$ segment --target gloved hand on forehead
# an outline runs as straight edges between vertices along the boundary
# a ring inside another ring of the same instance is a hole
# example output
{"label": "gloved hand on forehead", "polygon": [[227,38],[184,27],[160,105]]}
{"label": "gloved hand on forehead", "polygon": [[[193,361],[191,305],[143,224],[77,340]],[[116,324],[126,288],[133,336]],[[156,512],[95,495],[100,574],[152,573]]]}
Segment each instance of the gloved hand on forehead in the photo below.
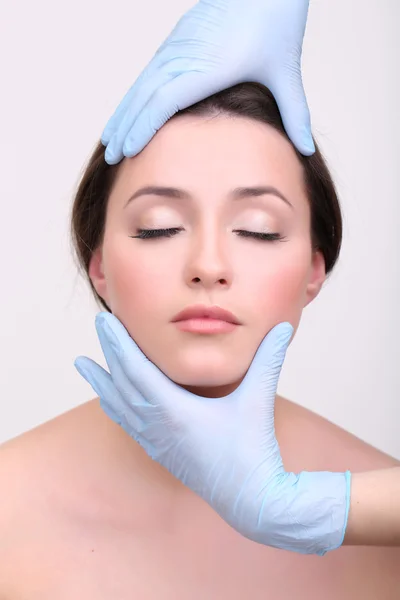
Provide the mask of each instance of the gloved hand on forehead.
{"label": "gloved hand on forehead", "polygon": [[262,83],[271,90],[278,104],[285,128],[294,145],[305,155],[312,155],[315,149],[311,134],[310,117],[301,77],[301,55],[308,10],[309,0],[201,0],[186,12],[125,96],[106,126],[102,135],[102,142],[106,147],[105,159],[110,164],[117,164],[124,156],[133,157],[142,150],[167,120],[177,112],[215,93],[241,82],[252,81]]}
{"label": "gloved hand on forehead", "polygon": [[74,365],[96,392],[105,413],[143,447],[149,456],[166,468],[169,472],[202,498],[228,523],[245,537],[262,544],[302,553],[321,555],[342,545],[347,524],[350,501],[350,473],[312,472],[291,473],[285,471],[274,428],[274,408],[279,376],[293,330],[291,323],[280,323],[270,331],[262,341],[242,382],[234,392],[221,398],[200,397],[185,390],[166,376],[143,354],[120,321],[112,314],[104,312],[96,316],[96,328],[110,373],[87,357],[78,357]]}

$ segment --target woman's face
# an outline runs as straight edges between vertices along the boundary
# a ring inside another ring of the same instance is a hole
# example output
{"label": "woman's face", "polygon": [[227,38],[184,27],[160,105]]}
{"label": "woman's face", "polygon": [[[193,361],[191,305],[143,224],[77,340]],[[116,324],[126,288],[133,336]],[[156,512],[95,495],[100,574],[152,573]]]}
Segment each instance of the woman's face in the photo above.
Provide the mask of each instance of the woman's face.
{"label": "woman's face", "polygon": [[[95,288],[147,357],[171,379],[194,393],[206,396],[223,396],[234,390],[244,377],[263,338],[278,323],[288,320],[297,331],[303,308],[318,294],[325,277],[325,266],[321,253],[312,253],[310,233],[310,210],[303,186],[302,168],[290,143],[270,126],[245,118],[220,116],[212,118],[180,116],[167,122],[138,156],[122,162],[109,199],[103,245],[93,255],[89,272]],[[173,320],[177,313],[196,304],[221,307],[232,312],[241,323],[230,332],[209,334],[181,330]],[[141,238],[141,229],[164,229],[175,228],[171,237]],[[246,235],[242,231],[279,234],[282,239],[264,240]],[[132,198],[140,189],[148,186],[164,188],[157,193],[149,191]],[[264,192],[250,188],[271,188]]]}

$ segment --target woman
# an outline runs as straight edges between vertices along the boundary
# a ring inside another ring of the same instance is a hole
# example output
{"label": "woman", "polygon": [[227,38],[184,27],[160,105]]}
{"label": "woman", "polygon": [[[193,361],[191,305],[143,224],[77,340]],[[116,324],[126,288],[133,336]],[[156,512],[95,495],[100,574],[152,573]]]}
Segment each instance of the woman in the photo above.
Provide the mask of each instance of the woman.
{"label": "woman", "polygon": [[[288,320],[297,330],[303,308],[317,296],[339,253],[341,238],[341,216],[334,186],[319,151],[307,159],[298,154],[286,136],[275,101],[264,86],[248,83],[223,91],[176,115],[154,137],[141,154],[114,167],[106,164],[101,144],[97,147],[85,172],[74,203],[72,227],[80,262],[104,308],[117,316],[148,357],[175,382],[197,394],[212,397],[226,395],[241,383],[262,337],[277,323]],[[3,598],[57,598],[268,598],[394,598],[399,596],[399,549],[345,547],[326,555],[323,559],[281,551],[253,543],[232,529],[207,504],[164,469],[102,411],[96,398],[1,446],[0,479],[7,492],[1,499],[0,587]],[[397,462],[319,417],[281,397],[277,397],[275,418],[276,435],[287,470],[355,471],[395,466]],[[173,320],[183,308],[196,303],[217,304],[234,313],[239,325],[232,331],[206,337],[178,329]],[[269,187],[268,193],[247,189],[232,195],[232,189]],[[151,194],[142,192],[147,186],[159,186]]]}
{"label": "woman", "polygon": [[[247,421],[247,429],[254,434],[250,446],[243,438],[239,447],[232,437],[229,446],[224,446],[225,468],[215,467],[215,455],[202,456],[210,433],[209,421],[215,421],[215,408],[173,384],[143,354],[118,320],[107,312],[96,317],[96,326],[111,374],[84,356],[74,362],[77,369],[99,395],[102,407],[109,416],[146,449],[148,454],[204,499],[229,523],[249,539],[278,548],[322,555],[342,545],[383,545],[400,546],[400,467],[360,473],[304,472],[286,473],[274,433],[274,405],[279,376],[289,340],[285,333],[292,328],[288,322],[275,327],[261,343],[244,383],[231,395],[235,409],[245,397],[247,417],[255,408],[265,413],[261,427],[254,416]],[[311,131],[309,112],[302,83],[300,58],[308,10],[308,0],[297,0],[287,3],[275,0],[200,1],[184,15],[122,100],[102,134],[102,143],[106,146],[105,161],[116,165],[123,156],[131,157],[140,152],[164,123],[176,112],[221,90],[243,81],[258,81],[273,90],[287,134],[299,152],[307,156],[315,152]],[[219,431],[236,426],[241,416],[237,410],[231,410],[227,422],[220,420]],[[248,472],[261,472],[260,487],[249,486]],[[190,402],[191,410],[182,418],[179,408],[182,402]],[[232,465],[242,464],[241,477],[231,477]],[[214,441],[213,452],[219,453],[222,442]],[[198,443],[181,444],[182,436]],[[265,443],[275,449],[266,454]],[[239,491],[241,508],[239,513],[237,501]],[[244,452],[248,459],[244,462],[240,454]],[[202,436],[197,435],[203,421]]]}

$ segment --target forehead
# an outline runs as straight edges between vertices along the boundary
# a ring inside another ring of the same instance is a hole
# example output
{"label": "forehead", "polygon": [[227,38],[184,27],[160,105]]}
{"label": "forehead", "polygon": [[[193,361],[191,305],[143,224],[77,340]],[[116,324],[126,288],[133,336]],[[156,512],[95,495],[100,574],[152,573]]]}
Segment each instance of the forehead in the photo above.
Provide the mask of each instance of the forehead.
{"label": "forehead", "polygon": [[303,169],[290,142],[278,132],[268,125],[254,120],[235,116],[200,117],[194,116],[180,116],[172,119],[163,126],[139,155],[131,159],[124,159],[119,170],[112,195],[131,193],[136,189],[144,185],[161,185],[184,188],[194,195],[208,194],[217,195],[226,195],[231,188],[249,185],[273,185],[294,201],[302,202],[306,201],[303,186]]}

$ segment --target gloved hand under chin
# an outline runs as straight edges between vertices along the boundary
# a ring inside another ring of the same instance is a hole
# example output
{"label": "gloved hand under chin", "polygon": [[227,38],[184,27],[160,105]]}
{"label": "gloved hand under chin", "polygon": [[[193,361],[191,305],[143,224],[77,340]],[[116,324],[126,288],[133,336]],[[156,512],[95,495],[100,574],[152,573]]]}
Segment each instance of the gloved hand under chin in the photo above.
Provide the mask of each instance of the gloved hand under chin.
{"label": "gloved hand under chin", "polygon": [[103,410],[147,451],[151,457],[202,498],[228,523],[245,537],[262,544],[306,554],[323,554],[342,545],[347,522],[350,499],[350,473],[312,472],[291,473],[285,471],[274,429],[274,406],[279,377],[293,329],[289,323],[281,323],[272,329],[261,343],[244,379],[234,392],[222,398],[207,398],[192,394],[170,380],[143,354],[120,321],[112,314],[104,312],[96,316],[96,328],[110,373],[87,357],[78,357],[74,365],[99,396]]}
{"label": "gloved hand under chin", "polygon": [[105,159],[110,164],[117,164],[124,156],[132,157],[141,151],[168,119],[178,111],[240,82],[259,82],[269,88],[276,99],[286,131],[296,147],[305,155],[313,154],[315,149],[311,134],[310,117],[301,79],[301,57],[309,0],[200,0],[182,17],[123,99],[107,124],[102,135],[102,142],[106,147]]}

